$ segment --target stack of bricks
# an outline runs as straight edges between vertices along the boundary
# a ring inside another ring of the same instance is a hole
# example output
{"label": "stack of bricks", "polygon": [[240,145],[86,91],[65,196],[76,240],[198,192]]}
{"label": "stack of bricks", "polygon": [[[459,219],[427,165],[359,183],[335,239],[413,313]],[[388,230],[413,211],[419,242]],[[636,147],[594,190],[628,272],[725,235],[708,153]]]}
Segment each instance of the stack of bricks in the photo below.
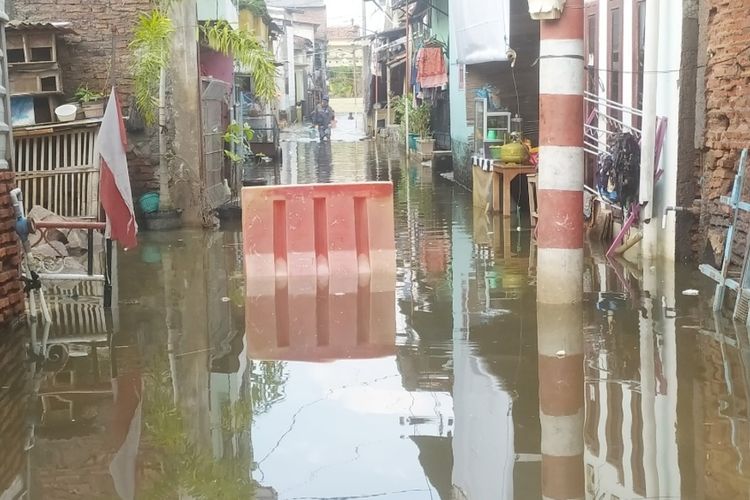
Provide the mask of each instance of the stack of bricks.
{"label": "stack of bricks", "polygon": [[24,298],[19,274],[20,254],[20,249],[15,232],[15,219],[10,197],[10,191],[15,186],[13,172],[0,170],[0,328],[6,326],[12,321],[19,318],[24,313]]}
{"label": "stack of bricks", "polygon": [[[703,154],[702,192],[703,210],[701,221],[701,233],[709,242],[715,255],[720,254],[726,229],[729,224],[729,212],[720,201],[720,197],[731,192],[741,148],[750,147],[750,95],[748,88],[750,81],[750,11],[746,0],[709,0],[707,19],[701,19],[705,24],[707,61],[705,71],[706,118]],[[734,260],[742,260],[748,220],[739,226],[739,239]],[[747,192],[742,194],[745,201],[750,199]],[[702,239],[701,246],[706,242]]]}

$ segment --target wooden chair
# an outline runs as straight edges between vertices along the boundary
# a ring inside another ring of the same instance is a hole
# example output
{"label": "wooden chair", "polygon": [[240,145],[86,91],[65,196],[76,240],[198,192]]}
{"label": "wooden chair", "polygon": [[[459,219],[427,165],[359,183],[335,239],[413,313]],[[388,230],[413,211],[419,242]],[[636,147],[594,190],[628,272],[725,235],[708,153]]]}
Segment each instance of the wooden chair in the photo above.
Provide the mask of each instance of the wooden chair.
{"label": "wooden chair", "polygon": [[537,174],[528,174],[527,177],[528,188],[529,204],[530,220],[532,227],[536,226],[538,220],[537,201]]}

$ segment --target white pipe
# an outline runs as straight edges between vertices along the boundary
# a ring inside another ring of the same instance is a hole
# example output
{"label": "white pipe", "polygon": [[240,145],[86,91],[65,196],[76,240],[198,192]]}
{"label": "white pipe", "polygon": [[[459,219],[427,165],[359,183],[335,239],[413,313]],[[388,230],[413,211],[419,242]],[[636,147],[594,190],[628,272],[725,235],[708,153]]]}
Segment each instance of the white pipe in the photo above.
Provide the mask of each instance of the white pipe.
{"label": "white pipe", "polygon": [[105,275],[70,274],[41,273],[39,275],[40,280],[59,281],[74,281],[97,282],[105,282]]}
{"label": "white pipe", "polygon": [[10,196],[12,204],[16,218],[23,218],[25,215],[25,213],[22,201],[23,201],[23,196],[22,192],[20,188],[15,188],[10,191]]}
{"label": "white pipe", "polygon": [[[645,57],[644,61],[643,116],[641,146],[640,193],[639,200],[642,205],[642,219],[647,222],[652,218],[653,212],[656,124],[656,105],[658,58],[659,45],[658,34],[660,1],[656,0],[647,0],[646,9]],[[653,258],[656,253],[656,242],[657,232],[646,230],[644,225],[644,237],[642,246],[643,258]]]}

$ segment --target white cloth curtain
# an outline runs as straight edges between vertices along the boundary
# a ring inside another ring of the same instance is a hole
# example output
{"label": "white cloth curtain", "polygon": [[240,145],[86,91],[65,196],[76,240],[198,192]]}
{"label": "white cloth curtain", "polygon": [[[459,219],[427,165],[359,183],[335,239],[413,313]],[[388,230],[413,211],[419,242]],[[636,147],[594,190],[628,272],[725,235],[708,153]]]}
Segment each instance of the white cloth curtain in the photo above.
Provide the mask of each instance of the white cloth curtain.
{"label": "white cloth curtain", "polygon": [[508,60],[506,53],[510,45],[510,32],[509,27],[510,21],[509,0],[451,0],[450,5],[450,14],[455,26],[455,39],[451,41],[456,45],[459,64],[474,64]]}

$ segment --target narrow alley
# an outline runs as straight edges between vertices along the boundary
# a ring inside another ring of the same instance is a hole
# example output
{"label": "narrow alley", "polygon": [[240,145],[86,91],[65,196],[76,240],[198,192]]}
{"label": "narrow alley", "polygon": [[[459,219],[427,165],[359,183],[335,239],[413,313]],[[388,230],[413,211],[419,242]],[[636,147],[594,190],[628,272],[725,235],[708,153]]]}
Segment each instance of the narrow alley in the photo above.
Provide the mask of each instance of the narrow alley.
{"label": "narrow alley", "polygon": [[[438,172],[403,158],[397,149],[375,141],[339,141],[321,145],[305,139],[306,129],[284,134],[282,165],[269,164],[256,174],[279,184],[340,181],[387,180],[394,182],[398,276],[395,294],[361,291],[357,297],[318,297],[316,302],[261,304],[245,299],[241,228],[230,226],[214,232],[191,231],[144,233],[138,250],[121,255],[117,267],[119,306],[105,313],[95,306],[62,308],[51,330],[0,334],[0,440],[5,451],[0,459],[0,498],[232,498],[523,499],[542,498],[544,483],[571,468],[544,453],[540,430],[549,423],[540,411],[555,396],[539,384],[544,370],[536,343],[549,319],[537,312],[533,239],[528,220],[506,220],[472,207],[471,194]],[[581,466],[561,483],[589,498],[747,498],[750,493],[750,420],[750,339],[747,333],[712,317],[709,287],[694,268],[656,266],[639,282],[639,271],[589,252],[585,262],[583,324],[576,324],[585,362],[576,383],[585,400],[562,402],[579,406],[584,418],[583,436],[560,436],[577,452]],[[50,360],[42,366],[22,359],[28,336],[50,348]],[[72,304],[84,284],[53,290],[50,300]],[[328,307],[331,323],[301,320],[300,315]],[[54,344],[61,334],[79,336],[80,345]],[[707,285],[698,297],[681,293],[697,282]]]}

